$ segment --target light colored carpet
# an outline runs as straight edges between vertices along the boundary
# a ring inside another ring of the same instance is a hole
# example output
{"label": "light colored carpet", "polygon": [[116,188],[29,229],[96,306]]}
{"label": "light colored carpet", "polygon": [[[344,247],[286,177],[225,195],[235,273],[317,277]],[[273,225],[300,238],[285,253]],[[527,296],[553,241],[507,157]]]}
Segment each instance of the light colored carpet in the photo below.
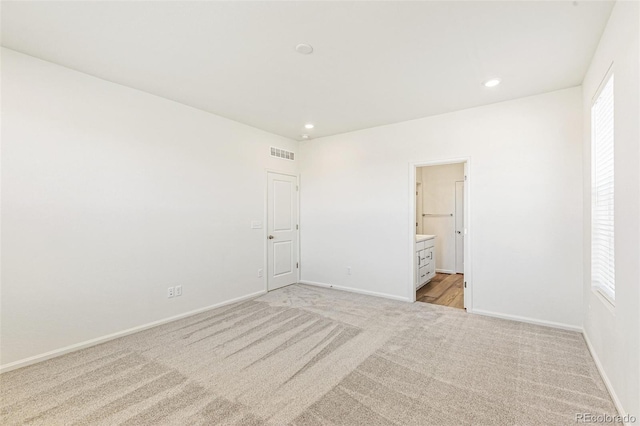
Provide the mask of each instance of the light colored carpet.
{"label": "light colored carpet", "polygon": [[580,333],[467,314],[462,310],[421,303],[412,304],[296,284],[270,293],[257,299],[227,306],[1,375],[1,424],[86,425],[238,424],[245,425],[575,425],[576,413],[617,414]]}

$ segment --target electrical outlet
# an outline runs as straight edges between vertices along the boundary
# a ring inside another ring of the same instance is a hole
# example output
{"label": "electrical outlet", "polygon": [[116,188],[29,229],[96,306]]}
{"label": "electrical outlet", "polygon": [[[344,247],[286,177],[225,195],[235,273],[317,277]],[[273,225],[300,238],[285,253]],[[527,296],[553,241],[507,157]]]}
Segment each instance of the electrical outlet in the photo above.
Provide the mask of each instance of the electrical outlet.
{"label": "electrical outlet", "polygon": [[177,297],[182,295],[182,286],[180,285],[176,286],[175,287],[175,296]]}
{"label": "electrical outlet", "polygon": [[258,269],[258,276],[259,278],[263,277],[263,269]]}
{"label": "electrical outlet", "polygon": [[347,267],[347,275],[351,275],[351,267],[349,267],[351,266]]}
{"label": "electrical outlet", "polygon": [[174,297],[174,287],[169,287],[167,290],[167,297],[170,298]]}

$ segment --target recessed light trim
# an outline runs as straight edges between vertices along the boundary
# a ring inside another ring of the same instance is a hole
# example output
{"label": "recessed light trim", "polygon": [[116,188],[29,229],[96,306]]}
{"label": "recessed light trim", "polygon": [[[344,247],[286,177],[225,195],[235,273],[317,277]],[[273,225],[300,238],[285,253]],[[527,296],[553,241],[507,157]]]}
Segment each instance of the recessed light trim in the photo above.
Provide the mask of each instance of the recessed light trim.
{"label": "recessed light trim", "polygon": [[303,126],[307,129],[313,129],[315,127],[314,124],[310,123],[307,123]]}
{"label": "recessed light trim", "polygon": [[295,49],[298,53],[306,55],[313,53],[313,48],[311,45],[307,44],[299,44],[297,45],[296,45]]}
{"label": "recessed light trim", "polygon": [[492,88],[497,86],[501,83],[501,79],[499,78],[492,78],[490,79],[485,81],[483,84],[485,87]]}
{"label": "recessed light trim", "polygon": [[301,135],[302,139],[308,139],[310,138],[309,134],[303,134]]}

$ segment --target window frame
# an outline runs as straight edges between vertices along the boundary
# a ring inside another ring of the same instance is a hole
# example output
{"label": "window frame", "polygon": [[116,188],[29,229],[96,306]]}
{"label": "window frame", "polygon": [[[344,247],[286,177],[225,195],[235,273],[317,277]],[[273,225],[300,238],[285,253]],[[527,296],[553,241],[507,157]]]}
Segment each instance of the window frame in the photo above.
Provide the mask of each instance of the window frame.
{"label": "window frame", "polygon": [[[611,64],[604,77],[600,83],[592,99],[590,110],[590,129],[591,133],[590,150],[591,157],[590,182],[590,257],[590,282],[591,288],[596,294],[600,296],[613,307],[615,306],[615,291],[616,287],[615,272],[615,182],[615,82],[613,64]],[[611,224],[613,229],[612,234],[612,258],[611,265],[613,272],[612,278],[613,284],[611,289],[607,286],[602,284],[594,279],[594,219],[594,211],[597,205],[594,198],[596,195],[596,155],[597,151],[596,142],[596,118],[594,112],[595,107],[600,99],[604,90],[608,87],[610,82],[612,86],[611,118],[612,146],[611,151],[612,195],[611,206],[613,213]]]}

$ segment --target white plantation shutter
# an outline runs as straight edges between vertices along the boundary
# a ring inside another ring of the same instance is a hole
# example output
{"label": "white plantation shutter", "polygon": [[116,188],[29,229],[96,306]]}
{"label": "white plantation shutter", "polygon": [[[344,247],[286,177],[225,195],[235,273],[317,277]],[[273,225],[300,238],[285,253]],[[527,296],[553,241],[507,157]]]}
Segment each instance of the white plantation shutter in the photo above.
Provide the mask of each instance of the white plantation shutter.
{"label": "white plantation shutter", "polygon": [[591,276],[592,286],[598,289],[613,303],[615,299],[614,215],[614,103],[613,94],[614,79],[612,75],[606,83],[592,107],[591,113],[592,127],[592,192],[591,196],[592,212],[592,232],[591,236],[592,256]]}

